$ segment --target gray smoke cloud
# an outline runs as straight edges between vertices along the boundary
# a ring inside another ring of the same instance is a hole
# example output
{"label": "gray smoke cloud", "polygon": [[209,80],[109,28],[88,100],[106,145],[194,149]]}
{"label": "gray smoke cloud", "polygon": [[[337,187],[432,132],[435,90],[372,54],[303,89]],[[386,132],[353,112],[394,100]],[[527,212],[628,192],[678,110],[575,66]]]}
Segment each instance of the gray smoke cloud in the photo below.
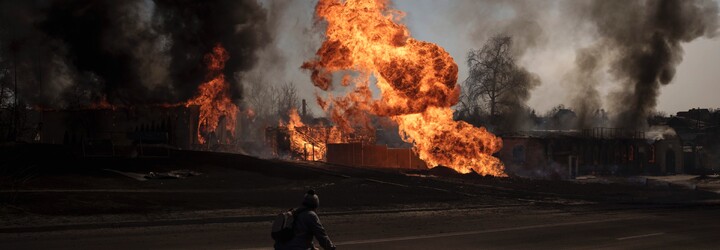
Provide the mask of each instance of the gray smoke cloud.
{"label": "gray smoke cloud", "polygon": [[[543,81],[554,87],[539,86],[527,88],[532,95],[529,101],[546,106],[559,104],[557,95],[568,95],[564,103],[578,113],[578,127],[609,126],[633,128],[644,128],[647,115],[655,109],[660,88],[672,82],[677,65],[682,62],[682,45],[701,37],[715,37],[718,25],[718,1],[704,0],[679,1],[667,0],[618,1],[588,0],[524,1],[505,1],[483,0],[479,1],[455,1],[448,3],[447,14],[437,14],[452,17],[452,25],[444,24],[433,31],[445,34],[455,34],[445,42],[441,36],[437,41],[467,48],[479,48],[489,36],[501,34],[513,37],[516,58],[529,72],[537,72]],[[598,124],[598,110],[605,108],[613,118],[613,124]],[[454,56],[462,55],[463,51],[455,51]],[[610,89],[610,85],[621,85],[616,89]],[[574,54],[565,51],[575,50]]]}
{"label": "gray smoke cloud", "polygon": [[[126,1],[94,0],[53,0],[49,1],[0,1],[0,58],[5,66],[17,63],[19,79],[19,98],[31,106],[59,108],[87,105],[105,98],[112,104],[146,104],[183,102],[194,95],[198,85],[205,81],[206,73],[204,57],[218,42],[228,50],[230,57],[224,72],[229,76],[253,68],[258,59],[257,53],[270,39],[266,11],[255,0],[214,0],[208,1],[130,0]],[[242,89],[233,85],[231,91],[235,98],[240,98]]]}
{"label": "gray smoke cloud", "polygon": [[[512,44],[511,49],[513,58],[519,61],[530,50],[543,48],[548,42],[547,33],[539,22],[543,10],[550,8],[555,3],[550,3],[538,1],[515,1],[485,0],[483,1],[465,1],[453,2],[452,10],[456,12],[451,15],[459,23],[466,23],[466,29],[458,32],[467,32],[476,49],[481,48],[491,36],[499,35],[512,37]],[[526,79],[508,95],[504,97],[503,103],[515,109],[527,108],[526,102],[530,99],[530,92],[542,83],[539,77],[518,63],[518,72],[521,78]],[[513,123],[521,122],[523,118],[515,117]]]}
{"label": "gray smoke cloud", "polygon": [[[268,21],[267,26],[272,38],[266,46],[258,52],[259,60],[253,69],[242,73],[244,90],[258,93],[247,93],[251,95],[261,95],[270,88],[281,88],[288,84],[292,84],[297,89],[299,97],[306,99],[310,110],[316,106],[314,96],[315,91],[310,79],[300,68],[304,61],[312,57],[322,41],[324,30],[315,23],[314,12],[316,1],[261,0],[260,2],[267,11],[268,15]],[[259,106],[275,106],[274,100],[265,98],[265,100],[258,100],[251,103],[246,103],[250,108],[270,111],[257,115],[275,115],[271,109],[263,109]],[[275,118],[273,122],[278,122]]]}
{"label": "gray smoke cloud", "polygon": [[554,2],[524,0],[516,1],[488,0],[483,0],[479,1],[454,1],[450,3],[452,14],[447,15],[452,18],[459,24],[459,29],[452,32],[468,34],[467,36],[476,47],[481,47],[491,37],[497,34],[513,37],[513,52],[514,56],[520,58],[530,49],[541,48],[547,44],[548,40],[547,33],[544,27],[539,22],[545,10],[552,8],[555,4]]}
{"label": "gray smoke cloud", "polygon": [[577,124],[574,125],[579,128],[589,128],[599,126],[597,119],[598,112],[602,107],[602,102],[600,94],[597,88],[600,83],[600,76],[602,72],[603,60],[602,50],[597,47],[590,47],[577,50],[575,60],[575,68],[562,77],[562,83],[570,97],[569,104],[573,109],[577,116]]}
{"label": "gray smoke cloud", "polygon": [[[514,87],[502,95],[499,102],[504,108],[500,122],[497,126],[509,131],[529,129],[532,125],[529,116],[529,107],[527,103],[531,96],[532,90],[540,86],[542,82],[539,76],[523,65],[523,59],[529,51],[543,49],[549,42],[548,32],[542,25],[543,11],[555,6],[555,2],[535,1],[514,1],[485,0],[481,1],[453,1],[449,3],[449,12],[446,16],[451,17],[456,25],[452,31],[445,30],[441,31],[452,36],[459,35],[457,39],[466,39],[465,43],[473,50],[480,49],[491,41],[492,37],[511,37],[510,55],[514,60],[514,77],[518,79],[512,83]],[[467,94],[469,94],[468,81],[462,83]],[[475,104],[478,100],[463,100],[463,103]],[[473,119],[471,116],[463,119]],[[489,111],[489,106],[484,108]],[[461,76],[466,72],[460,72]],[[482,107],[482,102],[478,102]]]}
{"label": "gray smoke cloud", "polygon": [[672,82],[678,64],[682,61],[683,53],[682,44],[701,37],[714,37],[718,30],[718,4],[710,0],[651,0],[643,1],[597,0],[595,1],[573,1],[568,9],[574,17],[590,23],[598,38],[594,47],[578,50],[577,68],[579,76],[590,76],[586,82],[576,79],[581,88],[587,90],[586,94],[580,93],[575,100],[587,100],[578,104],[586,109],[598,106],[592,74],[598,69],[592,63],[600,55],[604,55],[609,62],[609,72],[615,81],[621,85],[621,89],[610,94],[608,103],[614,116],[615,126],[636,129],[647,128],[647,117],[655,108],[661,87]]}

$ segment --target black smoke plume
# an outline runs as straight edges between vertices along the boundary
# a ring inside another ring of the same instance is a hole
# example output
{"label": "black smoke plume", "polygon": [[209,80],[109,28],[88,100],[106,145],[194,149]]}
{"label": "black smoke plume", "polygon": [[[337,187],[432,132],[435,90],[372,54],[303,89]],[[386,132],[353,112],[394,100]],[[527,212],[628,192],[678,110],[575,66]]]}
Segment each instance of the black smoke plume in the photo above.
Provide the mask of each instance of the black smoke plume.
{"label": "black smoke plume", "polygon": [[[711,0],[657,0],[635,1],[615,0],[575,1],[580,18],[587,18],[594,27],[599,37],[597,48],[602,49],[610,64],[610,72],[614,79],[621,84],[621,90],[611,94],[609,103],[616,116],[614,126],[637,129],[647,128],[647,116],[654,111],[659,93],[661,87],[672,82],[678,64],[682,61],[683,51],[681,44],[692,41],[698,37],[714,37],[718,29],[718,4]],[[595,70],[595,66],[579,65],[581,69]],[[595,103],[588,103],[585,107],[596,107]],[[578,64],[589,62],[578,58]],[[582,99],[596,101],[595,97]],[[588,91],[593,96],[595,91]]]}
{"label": "black smoke plume", "polygon": [[[106,98],[111,104],[131,105],[136,104],[175,103],[185,101],[194,95],[198,85],[205,81],[206,67],[203,57],[219,42],[231,54],[224,71],[230,80],[235,73],[250,70],[257,60],[256,51],[262,48],[269,40],[265,10],[254,0],[211,0],[207,1],[133,0],[123,1],[101,0],[53,0],[49,1],[4,1],[0,3],[0,60],[4,67],[18,65],[19,97],[29,105],[56,108],[64,108],[87,105]],[[235,98],[240,98],[241,90],[238,84],[232,84],[231,91]]]}
{"label": "black smoke plume", "polygon": [[602,106],[601,101],[600,94],[596,87],[599,85],[599,80],[603,58],[601,49],[597,47],[590,47],[577,50],[575,58],[575,69],[569,72],[563,77],[562,82],[566,88],[570,97],[570,104],[577,116],[577,123],[575,127],[583,129],[605,125],[598,122],[598,116]]}

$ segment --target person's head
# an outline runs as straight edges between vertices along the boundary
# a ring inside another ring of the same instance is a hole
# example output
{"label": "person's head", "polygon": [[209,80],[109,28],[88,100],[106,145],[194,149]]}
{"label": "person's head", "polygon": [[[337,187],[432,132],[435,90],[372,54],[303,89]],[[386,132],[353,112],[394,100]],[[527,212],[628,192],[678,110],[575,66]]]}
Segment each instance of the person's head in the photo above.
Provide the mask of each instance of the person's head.
{"label": "person's head", "polygon": [[302,202],[302,205],[307,208],[313,210],[318,208],[319,206],[319,198],[315,193],[315,191],[311,189],[306,193]]}

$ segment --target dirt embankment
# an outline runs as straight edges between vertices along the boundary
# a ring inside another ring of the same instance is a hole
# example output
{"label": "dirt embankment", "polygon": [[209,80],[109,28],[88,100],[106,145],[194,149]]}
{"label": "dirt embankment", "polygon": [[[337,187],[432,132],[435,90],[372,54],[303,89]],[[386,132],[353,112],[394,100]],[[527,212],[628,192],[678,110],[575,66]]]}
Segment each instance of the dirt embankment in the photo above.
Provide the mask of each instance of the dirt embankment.
{"label": "dirt embankment", "polygon": [[[266,216],[297,205],[307,189],[313,188],[320,194],[323,211],[333,213],[353,211],[380,211],[469,207],[533,205],[567,206],[571,205],[596,206],[616,204],[695,204],[719,199],[718,195],[710,192],[670,187],[645,186],[632,184],[581,183],[513,178],[497,178],[458,174],[441,168],[424,171],[355,168],[319,163],[267,160],[241,155],[219,153],[176,151],[168,158],[149,159],[75,158],[54,147],[32,148],[28,146],[16,148],[14,152],[4,151],[16,160],[10,165],[4,165],[0,177],[0,211],[6,222],[15,225],[30,225],[39,221],[58,223],[97,222],[120,220],[138,221],[238,216]],[[196,173],[179,179],[162,176],[174,170]]]}

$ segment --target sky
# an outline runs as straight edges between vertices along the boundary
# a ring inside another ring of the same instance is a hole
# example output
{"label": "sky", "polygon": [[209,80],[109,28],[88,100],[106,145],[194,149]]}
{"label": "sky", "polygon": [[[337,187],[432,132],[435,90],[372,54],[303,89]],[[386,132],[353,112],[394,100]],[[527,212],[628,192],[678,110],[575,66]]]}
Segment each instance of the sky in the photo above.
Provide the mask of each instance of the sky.
{"label": "sky", "polygon": [[[407,14],[402,22],[408,26],[412,36],[416,39],[435,43],[447,50],[459,66],[458,82],[462,82],[467,77],[466,54],[471,49],[479,49],[489,37],[508,27],[519,28],[513,20],[526,19],[535,21],[540,27],[522,27],[522,22],[519,29],[527,29],[532,32],[517,32],[512,36],[527,48],[517,60],[520,65],[537,75],[543,83],[531,91],[531,97],[526,104],[540,113],[547,111],[560,104],[569,105],[570,95],[561,81],[574,65],[575,51],[592,43],[593,36],[578,30],[578,26],[561,15],[562,3],[556,0],[540,1],[527,1],[531,4],[520,5],[518,1],[482,0],[394,0],[394,6]],[[684,55],[672,83],[662,88],[656,109],[669,114],[693,108],[720,108],[720,66],[720,37],[710,39],[702,37],[683,45]],[[312,17],[314,2],[306,1],[281,1],[288,4],[283,13],[275,13],[282,17],[279,26],[282,31],[276,33],[274,44],[269,48],[276,48],[283,59],[286,68],[271,74],[269,82],[284,82],[291,81],[297,85],[302,98],[313,100],[316,91],[310,82],[308,72],[299,71],[299,65],[312,57],[322,41],[322,29],[315,26]],[[604,96],[620,87],[607,73],[598,89],[602,97],[602,105],[607,109],[609,105]]]}
{"label": "sky", "polygon": [[[657,110],[670,114],[680,111],[698,107],[709,108],[720,108],[720,39],[716,38],[711,39],[701,38],[683,45],[685,52],[683,60],[678,67],[676,75],[672,83],[662,89],[658,101]],[[461,81],[467,77],[467,67],[463,62],[468,49],[478,49],[482,47],[482,41],[475,41],[466,34],[448,34],[448,31],[456,30],[458,26],[469,25],[437,13],[451,13],[453,1],[413,0],[400,0],[396,2],[397,8],[407,13],[405,21],[413,36],[418,39],[436,43],[447,50],[454,57],[460,69],[459,80]],[[562,38],[556,39],[550,36],[546,47],[529,53],[521,60],[521,64],[531,71],[539,75],[542,81],[542,85],[532,91],[532,98],[527,102],[529,106],[539,111],[545,111],[561,103],[564,93],[558,77],[574,63],[576,45],[583,42],[570,42]],[[564,20],[558,20],[558,16],[549,13],[548,17],[541,17],[541,21],[557,27]],[[600,88],[602,92],[606,93],[612,89],[612,82],[607,82]],[[560,32],[553,35],[563,36]]]}

